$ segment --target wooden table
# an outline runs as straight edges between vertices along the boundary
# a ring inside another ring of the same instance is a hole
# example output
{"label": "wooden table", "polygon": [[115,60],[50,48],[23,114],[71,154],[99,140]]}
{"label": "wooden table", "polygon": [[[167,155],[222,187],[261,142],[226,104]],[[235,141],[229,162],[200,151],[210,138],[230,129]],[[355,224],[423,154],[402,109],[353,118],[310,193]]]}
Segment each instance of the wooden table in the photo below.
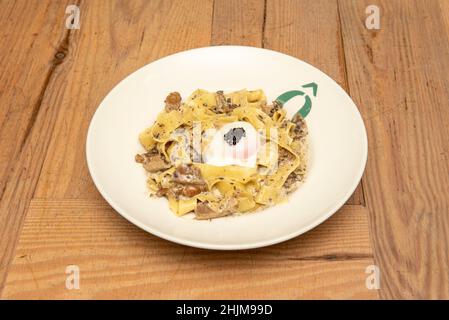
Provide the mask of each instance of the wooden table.
{"label": "wooden table", "polygon": [[[102,1],[0,0],[0,198],[0,289],[2,299],[41,298],[309,298],[449,298],[449,0],[280,0]],[[262,249],[233,252],[217,252],[186,247],[168,242],[146,233],[121,218],[101,197],[90,178],[85,161],[85,140],[89,121],[102,99],[119,81],[138,68],[163,56],[191,48],[223,44],[235,44],[268,48],[289,54],[315,65],[333,78],[352,96],[363,116],[369,137],[369,159],[362,182],[345,206],[330,219],[312,231],[287,242]],[[381,30],[369,30],[365,27],[366,7],[371,4],[380,6]],[[65,9],[71,3],[80,7],[80,29],[67,29]],[[68,290],[66,268],[69,264],[80,267],[80,290]],[[369,265],[379,266],[380,289],[368,289],[366,285]]]}

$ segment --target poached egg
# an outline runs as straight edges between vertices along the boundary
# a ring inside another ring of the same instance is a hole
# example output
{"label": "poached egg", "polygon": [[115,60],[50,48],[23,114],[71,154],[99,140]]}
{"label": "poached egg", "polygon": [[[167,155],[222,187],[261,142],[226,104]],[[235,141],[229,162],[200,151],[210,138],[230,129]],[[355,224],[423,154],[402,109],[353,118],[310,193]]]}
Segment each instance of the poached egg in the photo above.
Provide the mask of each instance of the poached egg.
{"label": "poached egg", "polygon": [[238,121],[226,124],[214,132],[205,134],[211,136],[210,141],[205,147],[203,153],[203,162],[207,164],[218,166],[236,165],[248,167],[255,167],[256,165],[258,151],[260,143],[258,134],[256,130],[249,122],[242,121]]}

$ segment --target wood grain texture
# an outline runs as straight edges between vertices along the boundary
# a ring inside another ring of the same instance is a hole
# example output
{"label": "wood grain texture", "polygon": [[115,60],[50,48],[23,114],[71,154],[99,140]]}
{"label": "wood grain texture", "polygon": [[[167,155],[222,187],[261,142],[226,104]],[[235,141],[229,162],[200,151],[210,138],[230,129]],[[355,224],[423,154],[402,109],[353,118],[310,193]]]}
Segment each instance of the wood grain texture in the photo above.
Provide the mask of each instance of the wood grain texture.
{"label": "wood grain texture", "polygon": [[438,2],[441,14],[441,17],[443,21],[445,26],[441,33],[444,38],[445,35],[448,43],[449,41],[449,1],[443,0],[438,0]]}
{"label": "wood grain texture", "polygon": [[339,1],[340,7],[349,84],[352,96],[362,111],[369,137],[369,157],[364,181],[376,262],[380,267],[382,278],[380,294],[382,298],[449,298],[449,172],[448,159],[449,87],[448,83],[449,65],[449,51],[447,19],[442,14],[443,1],[376,1],[381,9],[381,30],[367,30],[364,25],[365,8],[372,1]]}
{"label": "wood grain texture", "polygon": [[[81,30],[65,30],[65,3],[60,2],[57,9],[51,9],[52,4],[39,9],[41,22],[33,22],[37,28],[43,24],[49,23],[62,33],[47,60],[50,70],[38,87],[40,91],[36,101],[38,107],[32,113],[32,119],[19,154],[9,161],[15,163],[8,174],[8,184],[2,185],[3,194],[0,206],[1,231],[0,254],[0,292],[29,201],[34,194],[56,197],[81,197],[99,199],[99,195],[89,177],[85,160],[84,148],[88,123],[94,111],[105,94],[120,80],[139,67],[159,57],[194,46],[205,46],[210,42],[212,7],[212,1],[192,1],[150,2],[146,1],[120,2],[106,2],[97,0],[79,3],[81,14]],[[209,19],[196,19],[193,15],[201,10],[209,10]],[[22,1],[15,14],[16,21],[26,6],[27,1]],[[44,14],[46,7],[50,15],[58,15],[58,21],[53,21]],[[47,45],[44,31],[39,48]],[[154,12],[158,12],[159,19],[152,19]],[[15,116],[10,112],[5,119]],[[14,93],[8,100],[14,102]],[[17,145],[7,137],[10,144]],[[20,37],[20,28],[15,36]],[[24,108],[24,114],[31,113]],[[188,29],[180,27],[190,25]],[[165,34],[159,33],[162,28]]]}
{"label": "wood grain texture", "polygon": [[212,34],[211,45],[240,45],[261,47],[264,27],[265,4],[264,0],[214,0],[214,14]]}
{"label": "wood grain texture", "polygon": [[64,27],[66,1],[36,1],[32,2],[22,1],[2,1],[0,15],[0,104],[0,225],[0,293],[6,276],[9,264],[24,218],[26,208],[33,194],[51,133],[52,121],[52,114],[48,114],[47,109],[44,104],[56,97],[57,92],[47,93],[47,86],[54,81],[63,62],[63,58],[54,56],[59,52],[64,54],[69,33]]}
{"label": "wood grain texture", "polygon": [[[341,34],[337,1],[329,0],[267,0],[266,9],[266,22],[263,43],[265,48],[282,52],[298,58],[311,64],[323,71],[332,78],[344,89],[349,92]],[[359,185],[347,203],[364,205],[363,186]]]}
{"label": "wood grain texture", "polygon": [[[186,299],[207,298],[227,299],[236,298],[376,298],[378,292],[365,288],[365,268],[373,263],[372,254],[368,233],[367,210],[359,206],[347,206],[322,225],[300,237],[275,246],[254,250],[224,252],[196,249],[177,245],[148,234],[127,222],[103,202],[88,200],[37,200],[32,202],[3,295],[4,299],[29,298],[35,299],[54,298],[157,298],[182,298]],[[66,290],[66,265],[78,265],[80,269],[80,290]]]}
{"label": "wood grain texture", "polygon": [[[1,103],[0,114],[0,186],[0,197],[2,196],[12,167],[16,162],[12,160],[17,158],[38,112],[42,98],[42,93],[48,81],[48,76],[52,72],[55,50],[64,34],[63,26],[65,5],[63,2],[55,3],[48,1],[27,3],[23,2],[1,1],[0,5],[2,9],[0,13],[0,49],[1,53],[0,58],[0,99]],[[21,17],[22,23],[17,25],[13,17]]]}

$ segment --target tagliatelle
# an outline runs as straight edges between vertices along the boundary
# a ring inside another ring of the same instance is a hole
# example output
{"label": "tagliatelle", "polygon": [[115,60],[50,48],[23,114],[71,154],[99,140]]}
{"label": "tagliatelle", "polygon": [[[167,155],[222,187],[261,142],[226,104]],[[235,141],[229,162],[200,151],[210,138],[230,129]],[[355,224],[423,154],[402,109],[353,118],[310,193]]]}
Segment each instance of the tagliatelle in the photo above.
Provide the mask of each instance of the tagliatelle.
{"label": "tagliatelle", "polygon": [[[159,114],[155,123],[140,134],[139,140],[148,153],[136,156],[136,161],[142,163],[148,173],[148,186],[152,194],[167,197],[170,209],[179,216],[195,211],[197,219],[215,218],[235,213],[251,212],[280,202],[302,182],[305,176],[307,165],[307,127],[303,119],[297,114],[292,120],[287,120],[285,110],[277,103],[267,104],[263,90],[248,91],[242,90],[226,94],[198,89],[193,92],[183,103],[178,93],[172,93],[167,97],[165,109]],[[227,165],[216,165],[211,159],[220,159],[217,146],[221,146],[228,151],[225,159],[220,160]],[[234,163],[247,163],[252,155],[254,159],[253,165],[238,165]],[[250,140],[252,127],[257,134],[257,139]],[[205,150],[213,156],[208,158],[203,154]],[[224,128],[232,128],[225,132],[220,132]],[[239,157],[239,162],[233,161]]]}

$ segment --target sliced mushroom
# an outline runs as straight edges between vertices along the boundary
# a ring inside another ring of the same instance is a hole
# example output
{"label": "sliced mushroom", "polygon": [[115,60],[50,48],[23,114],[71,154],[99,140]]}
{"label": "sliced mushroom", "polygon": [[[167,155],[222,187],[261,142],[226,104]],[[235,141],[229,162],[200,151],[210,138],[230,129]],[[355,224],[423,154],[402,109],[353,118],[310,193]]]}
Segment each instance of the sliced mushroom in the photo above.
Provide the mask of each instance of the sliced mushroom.
{"label": "sliced mushroom", "polygon": [[201,192],[207,190],[201,185],[187,185],[182,188],[182,195],[186,197],[192,197],[201,193]]}
{"label": "sliced mushroom", "polygon": [[176,92],[172,92],[166,97],[165,102],[165,109],[168,113],[169,112],[173,110],[179,110],[179,109],[181,105],[181,101],[182,99],[180,93]]}
{"label": "sliced mushroom", "polygon": [[204,202],[199,202],[195,210],[196,219],[200,220],[204,220],[217,218],[226,216],[230,214],[230,212],[217,212],[211,209],[207,204],[207,202],[203,203]]}
{"label": "sliced mushroom", "polygon": [[200,220],[211,219],[227,216],[235,212],[236,212],[236,208],[238,203],[235,198],[227,198],[224,203],[220,210],[216,211],[209,207],[207,202],[202,202],[198,203],[196,209],[195,208],[196,219]]}
{"label": "sliced mushroom", "polygon": [[166,188],[162,188],[160,189],[156,192],[156,196],[158,197],[162,197],[167,195],[170,189]]}
{"label": "sliced mushroom", "polygon": [[205,185],[206,183],[202,177],[199,169],[191,164],[181,164],[181,165],[177,167],[173,175],[173,181],[177,183],[183,184],[194,185]]}
{"label": "sliced mushroom", "polygon": [[148,162],[143,164],[143,167],[149,172],[155,172],[167,169],[171,167],[171,165],[165,161],[162,157],[158,156],[153,156],[149,158]]}
{"label": "sliced mushroom", "polygon": [[155,172],[167,169],[171,167],[171,165],[164,159],[162,155],[158,154],[154,149],[152,151],[151,149],[148,153],[142,154],[138,154],[135,156],[135,160],[137,163],[141,163],[145,169],[149,172]]}

